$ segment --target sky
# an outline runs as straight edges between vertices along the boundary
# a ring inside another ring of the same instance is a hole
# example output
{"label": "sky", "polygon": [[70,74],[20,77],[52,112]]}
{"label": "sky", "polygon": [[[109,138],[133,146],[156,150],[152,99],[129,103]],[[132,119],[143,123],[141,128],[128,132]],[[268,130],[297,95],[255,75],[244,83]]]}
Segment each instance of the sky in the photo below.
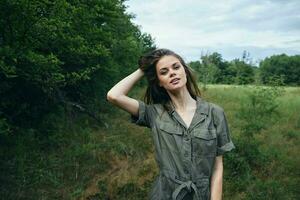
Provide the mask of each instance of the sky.
{"label": "sky", "polygon": [[261,60],[272,55],[284,53],[288,55],[300,55],[300,0],[194,0],[130,0],[124,2],[127,7],[127,12],[136,16],[131,21],[140,27],[143,32],[148,33],[153,37],[158,48],[167,48],[172,50],[181,55],[187,62],[192,61],[199,60],[202,55],[210,54],[216,52],[220,53],[225,60],[229,61],[235,58],[241,58],[244,50],[248,51],[253,63],[257,63]]}

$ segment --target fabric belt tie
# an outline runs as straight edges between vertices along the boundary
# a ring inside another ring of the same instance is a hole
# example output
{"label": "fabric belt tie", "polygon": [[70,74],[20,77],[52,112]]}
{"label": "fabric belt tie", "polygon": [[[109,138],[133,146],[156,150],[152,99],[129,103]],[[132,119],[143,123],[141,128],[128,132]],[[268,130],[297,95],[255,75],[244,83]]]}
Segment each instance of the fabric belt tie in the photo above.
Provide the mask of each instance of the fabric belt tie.
{"label": "fabric belt tie", "polygon": [[172,199],[175,200],[182,200],[187,194],[192,192],[193,189],[195,195],[193,199],[199,200],[200,198],[198,196],[198,191],[196,185],[191,181],[182,182],[178,180],[175,181],[177,182],[181,182],[181,184],[176,188],[172,194]]}
{"label": "fabric belt tie", "polygon": [[196,200],[200,200],[198,190],[195,184],[195,183],[190,180],[185,181],[179,180],[177,176],[173,173],[167,170],[162,170],[162,171],[165,176],[178,184],[179,184],[173,192],[172,195],[172,199],[175,200],[182,200],[188,194],[192,193],[193,190],[194,192],[193,199]]}

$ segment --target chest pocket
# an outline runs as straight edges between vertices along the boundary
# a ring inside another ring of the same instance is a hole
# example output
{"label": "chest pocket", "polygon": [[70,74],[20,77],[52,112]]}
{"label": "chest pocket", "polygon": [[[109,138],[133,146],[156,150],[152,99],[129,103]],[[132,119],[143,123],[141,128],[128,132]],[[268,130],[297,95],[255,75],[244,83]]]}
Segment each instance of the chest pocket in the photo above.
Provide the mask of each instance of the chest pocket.
{"label": "chest pocket", "polygon": [[165,133],[178,135],[182,135],[183,133],[180,128],[180,127],[177,126],[167,122],[168,123],[162,122],[164,123],[161,123],[159,127],[161,131],[163,131]]}
{"label": "chest pocket", "polygon": [[160,140],[161,148],[169,150],[172,150],[179,151],[182,145],[182,140],[183,130],[177,125],[176,125],[169,123],[162,122],[159,126],[160,133],[159,136]]}
{"label": "chest pocket", "polygon": [[206,156],[215,156],[216,154],[217,145],[216,134],[216,130],[214,129],[194,129],[193,134],[194,138],[193,139],[193,150],[195,154],[195,155]]}

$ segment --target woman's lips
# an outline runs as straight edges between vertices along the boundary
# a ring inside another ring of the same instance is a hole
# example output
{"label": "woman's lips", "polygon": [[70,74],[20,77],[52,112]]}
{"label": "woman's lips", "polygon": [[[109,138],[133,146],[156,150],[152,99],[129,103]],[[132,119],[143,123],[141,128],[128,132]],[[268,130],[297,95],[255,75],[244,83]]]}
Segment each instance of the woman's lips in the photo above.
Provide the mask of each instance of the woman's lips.
{"label": "woman's lips", "polygon": [[178,78],[176,78],[170,81],[172,82],[169,83],[173,84],[177,84],[178,83],[180,79]]}

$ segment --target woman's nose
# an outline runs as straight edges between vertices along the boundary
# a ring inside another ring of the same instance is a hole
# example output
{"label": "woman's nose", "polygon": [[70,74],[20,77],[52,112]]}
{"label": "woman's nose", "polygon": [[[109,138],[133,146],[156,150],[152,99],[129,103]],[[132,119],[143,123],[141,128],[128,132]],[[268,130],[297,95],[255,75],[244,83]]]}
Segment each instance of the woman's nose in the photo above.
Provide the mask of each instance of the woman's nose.
{"label": "woman's nose", "polygon": [[172,77],[176,75],[175,71],[173,70],[171,70],[170,73],[170,77]]}

